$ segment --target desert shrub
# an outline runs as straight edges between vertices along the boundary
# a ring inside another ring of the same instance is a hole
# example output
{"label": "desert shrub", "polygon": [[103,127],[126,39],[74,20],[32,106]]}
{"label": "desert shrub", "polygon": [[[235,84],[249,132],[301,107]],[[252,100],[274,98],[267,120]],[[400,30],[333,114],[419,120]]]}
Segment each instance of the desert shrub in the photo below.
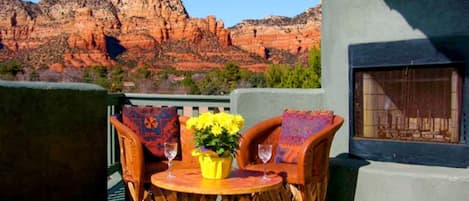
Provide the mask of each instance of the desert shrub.
{"label": "desert shrub", "polygon": [[110,82],[109,91],[112,92],[121,92],[123,89],[123,84],[125,75],[125,71],[120,66],[116,66],[114,67],[113,67],[109,76],[110,76]]}
{"label": "desert shrub", "polygon": [[0,74],[4,74],[2,75],[8,74],[14,76],[15,76],[19,73],[23,73],[24,72],[23,70],[24,68],[22,63],[18,61],[14,60],[10,60],[0,63]]}

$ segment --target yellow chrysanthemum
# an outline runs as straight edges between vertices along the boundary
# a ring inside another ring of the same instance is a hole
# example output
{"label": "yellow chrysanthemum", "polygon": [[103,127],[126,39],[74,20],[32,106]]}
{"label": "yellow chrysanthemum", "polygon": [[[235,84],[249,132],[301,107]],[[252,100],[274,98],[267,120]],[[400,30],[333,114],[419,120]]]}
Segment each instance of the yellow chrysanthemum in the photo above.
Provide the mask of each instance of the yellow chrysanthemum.
{"label": "yellow chrysanthemum", "polygon": [[240,115],[236,115],[234,116],[234,120],[240,129],[241,128],[244,126],[244,118]]}
{"label": "yellow chrysanthemum", "polygon": [[192,117],[194,118],[189,118],[186,122],[186,127],[190,129],[196,128],[195,127],[195,126],[197,122],[197,117]]}
{"label": "yellow chrysanthemum", "polygon": [[237,125],[233,124],[229,127],[227,127],[227,130],[230,135],[233,135],[238,133],[240,129],[239,128]]}
{"label": "yellow chrysanthemum", "polygon": [[218,118],[217,116],[217,121],[222,127],[226,129],[231,126],[232,122],[231,117],[232,116],[226,113],[219,113]]}
{"label": "yellow chrysanthemum", "polygon": [[195,124],[195,129],[198,130],[202,130],[204,125],[200,119],[199,118]]}
{"label": "yellow chrysanthemum", "polygon": [[214,120],[213,113],[207,112],[202,114],[198,117],[199,119],[199,123],[198,127],[200,127],[200,129],[207,129],[214,125]]}
{"label": "yellow chrysanthemum", "polygon": [[218,124],[214,124],[211,129],[212,134],[214,134],[216,136],[220,135],[223,131],[222,127]]}

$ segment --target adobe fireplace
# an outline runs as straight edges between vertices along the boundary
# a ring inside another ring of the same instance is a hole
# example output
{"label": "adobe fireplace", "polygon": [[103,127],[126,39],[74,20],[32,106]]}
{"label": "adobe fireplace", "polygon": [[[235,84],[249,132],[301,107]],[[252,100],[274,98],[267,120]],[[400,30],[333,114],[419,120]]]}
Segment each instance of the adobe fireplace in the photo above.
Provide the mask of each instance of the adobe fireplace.
{"label": "adobe fireplace", "polygon": [[350,112],[351,120],[350,153],[368,159],[430,165],[438,165],[456,167],[469,167],[469,147],[467,143],[468,133],[469,98],[468,94],[469,84],[467,78],[468,66],[463,56],[452,51],[451,40],[438,41],[447,48],[437,49],[433,40],[414,40],[353,45],[349,47],[350,69]]}

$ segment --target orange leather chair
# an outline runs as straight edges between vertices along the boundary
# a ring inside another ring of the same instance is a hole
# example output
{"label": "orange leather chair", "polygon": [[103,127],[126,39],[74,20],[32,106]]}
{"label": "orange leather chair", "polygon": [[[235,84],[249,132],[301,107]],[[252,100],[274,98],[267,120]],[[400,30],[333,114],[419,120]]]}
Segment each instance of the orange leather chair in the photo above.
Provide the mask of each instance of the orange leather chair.
{"label": "orange leather chair", "polygon": [[335,115],[332,124],[324,128],[304,141],[296,164],[284,163],[275,163],[274,160],[279,138],[281,132],[282,116],[279,116],[266,120],[255,125],[246,131],[240,141],[240,147],[237,158],[239,168],[258,171],[263,171],[264,167],[261,160],[258,158],[257,149],[257,144],[273,144],[273,151],[271,159],[267,164],[266,168],[269,173],[273,172],[282,176],[289,185],[295,199],[301,199],[304,201],[321,201],[325,200],[328,179],[329,155],[331,144],[336,131],[340,128],[344,121],[341,116]]}
{"label": "orange leather chair", "polygon": [[[140,201],[147,197],[149,191],[145,191],[144,185],[149,184],[151,175],[155,173],[167,170],[167,160],[162,161],[149,159],[148,155],[144,154],[143,145],[138,135],[118,120],[117,116],[111,116],[110,121],[116,128],[119,141],[120,151],[120,156],[123,178],[127,189],[130,194],[133,201]],[[179,116],[180,126],[180,138],[182,155],[182,160],[173,160],[172,164],[172,168],[179,168],[198,167],[199,165],[195,157],[191,156],[191,152],[194,148],[193,138],[193,134],[191,130],[186,129],[185,124],[188,118],[189,117]]]}

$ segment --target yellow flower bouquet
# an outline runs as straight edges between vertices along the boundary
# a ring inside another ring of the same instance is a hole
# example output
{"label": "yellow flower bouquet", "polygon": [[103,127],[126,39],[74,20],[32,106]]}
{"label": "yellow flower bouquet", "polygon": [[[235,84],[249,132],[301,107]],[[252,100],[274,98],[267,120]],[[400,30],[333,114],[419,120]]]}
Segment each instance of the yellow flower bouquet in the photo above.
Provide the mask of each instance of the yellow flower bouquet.
{"label": "yellow flower bouquet", "polygon": [[191,117],[186,123],[187,128],[195,130],[195,141],[196,149],[191,153],[195,156],[202,154],[223,157],[230,155],[234,157],[239,146],[238,142],[241,136],[238,132],[240,131],[244,124],[244,118],[240,115],[235,115],[222,112],[216,113],[207,112],[195,117]]}

